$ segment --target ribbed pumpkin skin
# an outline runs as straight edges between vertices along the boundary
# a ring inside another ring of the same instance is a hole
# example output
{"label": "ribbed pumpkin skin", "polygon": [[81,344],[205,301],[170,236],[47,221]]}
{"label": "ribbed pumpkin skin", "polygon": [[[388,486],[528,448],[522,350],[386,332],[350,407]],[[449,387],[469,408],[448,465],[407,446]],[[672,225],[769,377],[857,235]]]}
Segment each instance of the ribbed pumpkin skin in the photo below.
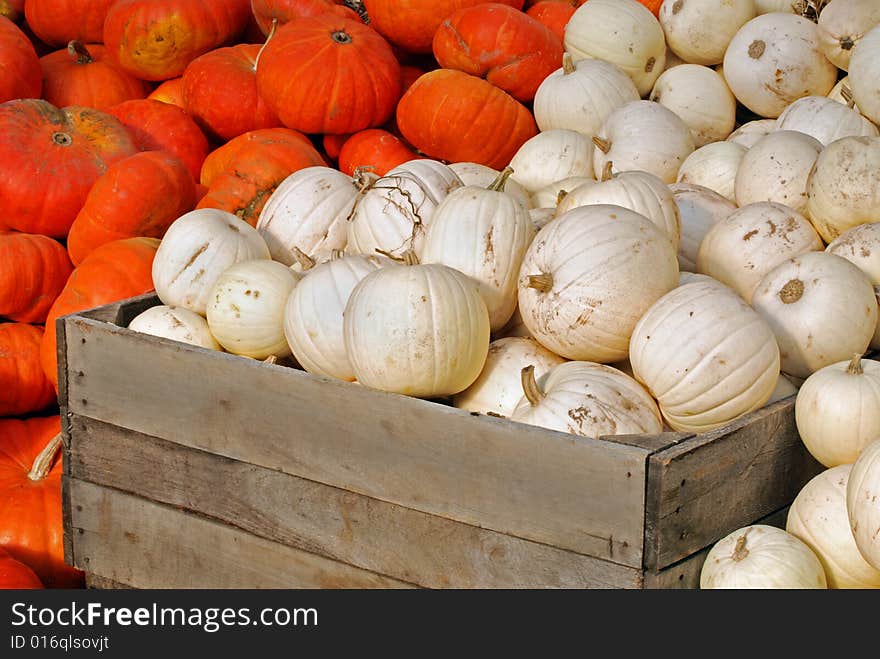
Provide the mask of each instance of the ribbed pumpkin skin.
{"label": "ribbed pumpkin skin", "polygon": [[397,123],[404,137],[421,152],[428,156],[452,162],[474,162],[498,169],[505,167],[522,144],[538,132],[534,119],[528,109],[504,92],[483,79],[452,69],[439,69],[425,74],[415,82],[401,99],[397,109]]}
{"label": "ribbed pumpkin skin", "polygon": [[148,99],[156,100],[182,108],[184,108],[184,104],[182,86],[182,74],[181,76],[164,81],[148,95]]}
{"label": "ribbed pumpkin skin", "polygon": [[0,14],[12,21],[16,21],[20,18],[24,11],[24,0],[0,0]]}
{"label": "ribbed pumpkin skin", "polygon": [[165,80],[181,75],[189,63],[198,56],[231,40],[244,30],[251,14],[249,0],[116,0],[107,14],[103,32],[104,42],[111,54],[126,71],[142,79],[156,81]]}
{"label": "ribbed pumpkin skin", "polygon": [[127,100],[145,98],[150,90],[148,84],[127,73],[107,57],[106,50],[101,44],[80,45],[81,50],[78,55],[67,48],[55,51],[40,58],[43,80],[43,99],[58,107],[83,106],[103,110]]}
{"label": "ribbed pumpkin skin", "polygon": [[124,126],[109,114],[89,108],[75,106],[60,109],[43,100],[26,99],[13,101],[0,105],[0,200],[0,215],[9,227],[20,231],[64,238],[83,203],[93,182],[114,162],[136,152],[137,148]]}
{"label": "ribbed pumpkin skin", "polygon": [[152,278],[152,261],[160,243],[159,239],[138,237],[115,241],[98,247],[74,270],[63,290],[50,310],[46,322],[46,329],[41,346],[41,362],[47,378],[57,387],[57,365],[55,320],[60,316],[121,300],[154,290]]}
{"label": "ribbed pumpkin skin", "polygon": [[[202,184],[208,186],[208,193],[197,203],[197,208],[217,208],[234,214],[255,227],[262,209],[277,186],[290,174],[306,167],[326,165],[325,161],[306,138],[295,131],[281,128],[248,132],[231,141],[211,154],[203,166]],[[219,165],[226,160],[226,167],[218,171],[213,168]],[[216,155],[225,149],[229,152]]]}
{"label": "ribbed pumpkin skin", "polygon": [[527,10],[527,14],[550,29],[560,40],[564,38],[564,27],[568,21],[582,2],[578,0],[543,0],[534,4]]}
{"label": "ribbed pumpkin skin", "polygon": [[72,40],[77,40],[90,43],[103,43],[104,20],[110,7],[116,0],[27,0],[24,10],[27,23],[38,38],[51,46],[62,47]]}
{"label": "ribbed pumpkin skin", "polygon": [[[373,27],[393,44],[408,52],[417,53],[430,53],[432,49],[432,39],[437,29],[444,20],[460,9],[480,4],[485,0],[364,0],[364,5],[370,18]],[[499,0],[505,4],[521,10],[525,0]]]}
{"label": "ribbed pumpkin skin", "polygon": [[358,21],[326,14],[298,19],[279,28],[262,53],[257,72],[257,90],[285,126],[307,133],[350,133],[383,123],[392,115],[401,91],[400,66],[389,45],[376,31]]}
{"label": "ribbed pumpkin skin", "polygon": [[42,410],[56,401],[55,390],[45,376],[40,363],[40,345],[44,331],[42,327],[20,323],[0,323],[0,381],[3,385],[0,389],[0,416],[19,416]]}
{"label": "ribbed pumpkin skin", "polygon": [[17,322],[32,323],[43,323],[51,306],[64,287],[73,269],[65,249],[61,244],[47,236],[32,234],[10,232],[0,235],[0,316]]}
{"label": "ribbed pumpkin skin", "polygon": [[42,86],[42,74],[38,57],[32,44],[27,37],[16,25],[6,18],[0,17],[0,103],[19,98],[40,98]]}
{"label": "ribbed pumpkin skin", "polygon": [[184,108],[209,134],[219,137],[224,142],[251,130],[281,126],[280,120],[257,93],[255,63],[262,46],[257,44],[240,44],[234,46],[216,49],[198,57],[189,64],[184,72],[182,85]]}
{"label": "ribbed pumpkin skin", "polygon": [[345,142],[340,151],[338,158],[340,171],[352,176],[357,167],[371,167],[371,171],[379,176],[384,176],[388,171],[401,164],[421,157],[390,132],[380,129],[367,129],[354,134]]}
{"label": "ribbed pumpkin skin", "polygon": [[196,203],[195,182],[186,166],[176,157],[164,151],[150,151],[136,154],[113,165],[93,186],[68,235],[67,248],[74,265],[79,265],[89,253],[101,245],[117,240],[138,237],[161,238],[174,220],[193,209]]}
{"label": "ribbed pumpkin skin", "polygon": [[[28,566],[12,557],[9,553],[0,548],[0,590],[9,589],[42,589],[44,588],[39,578]],[[0,11],[2,11],[2,3],[0,3]]]}
{"label": "ribbed pumpkin skin", "polygon": [[143,151],[163,150],[176,156],[187,166],[195,181],[199,180],[202,165],[210,150],[210,146],[203,132],[191,117],[181,108],[175,105],[148,98],[128,101],[110,108],[106,111],[119,119],[127,129],[139,149]]}
{"label": "ribbed pumpkin skin", "polygon": [[562,41],[548,28],[536,20],[512,7],[496,3],[486,3],[460,10],[444,20],[435,33],[433,41],[433,52],[441,67],[463,71],[472,75],[482,77],[520,101],[532,101],[539,85],[548,75],[560,67],[563,53]]}
{"label": "ribbed pumpkin skin", "polygon": [[270,32],[273,19],[277,19],[279,25],[286,24],[292,20],[327,13],[360,21],[358,14],[351,9],[342,5],[341,0],[252,0],[251,5],[255,21],[260,30],[266,35]]}
{"label": "ribbed pumpkin skin", "polygon": [[37,456],[61,430],[60,416],[38,417],[25,420],[0,419],[0,546],[16,559],[31,567],[46,587],[83,588],[83,572],[64,564],[61,492],[62,461],[60,456],[46,477],[41,480],[30,480],[28,475]]}

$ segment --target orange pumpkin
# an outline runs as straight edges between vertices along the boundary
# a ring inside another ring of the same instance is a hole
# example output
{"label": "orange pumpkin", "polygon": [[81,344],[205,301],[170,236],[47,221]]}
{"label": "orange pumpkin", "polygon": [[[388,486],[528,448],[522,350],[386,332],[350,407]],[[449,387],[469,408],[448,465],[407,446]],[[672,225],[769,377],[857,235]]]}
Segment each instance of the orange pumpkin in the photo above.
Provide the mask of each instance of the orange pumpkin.
{"label": "orange pumpkin", "polygon": [[164,81],[151,92],[147,98],[159,101],[177,106],[183,109],[184,105],[182,86],[182,76]]}
{"label": "orange pumpkin", "polygon": [[402,97],[397,107],[397,123],[405,139],[422,153],[430,157],[453,162],[475,162],[499,169],[503,169],[523,143],[538,133],[534,119],[528,109],[506,93],[485,80],[456,70],[438,69],[422,76]]}
{"label": "orange pumpkin", "polygon": [[62,245],[47,236],[15,232],[0,234],[0,317],[23,323],[44,323],[51,306],[64,287],[73,269],[66,251]]}
{"label": "orange pumpkin", "polygon": [[251,13],[250,0],[117,0],[109,8],[104,25],[104,42],[112,56],[126,71],[144,80],[160,81],[180,76],[193,59],[230,41],[244,31]]}
{"label": "orange pumpkin", "polygon": [[295,20],[280,27],[266,45],[257,68],[257,90],[285,126],[307,133],[352,133],[368,127],[380,125],[390,117],[400,96],[400,66],[387,42],[376,32],[359,21],[325,14]]}
{"label": "orange pumpkin", "polygon": [[64,563],[61,493],[62,464],[60,454],[60,416],[36,417],[25,420],[0,419],[0,546],[14,558],[28,565],[47,587],[83,587],[84,574]]}
{"label": "orange pumpkin", "polygon": [[24,11],[24,0],[0,0],[0,15],[12,21],[17,21],[22,15]]}
{"label": "orange pumpkin", "polygon": [[74,265],[78,265],[99,246],[117,240],[139,236],[161,238],[174,220],[193,209],[196,203],[195,181],[184,163],[170,153],[163,151],[148,151],[133,155],[114,164],[93,186],[83,207],[72,225],[67,242],[68,251]]}
{"label": "orange pumpkin", "polygon": [[0,103],[19,98],[40,98],[42,86],[42,75],[39,59],[32,44],[25,34],[12,22],[7,18],[0,16]]}
{"label": "orange pumpkin", "polygon": [[147,83],[127,73],[107,57],[105,48],[99,44],[85,45],[77,41],[71,41],[65,49],[53,52],[40,58],[43,80],[43,99],[59,107],[78,105],[103,110],[127,100],[145,98],[150,90]]}
{"label": "orange pumpkin", "polygon": [[41,363],[47,378],[57,388],[57,357],[55,320],[61,316],[143,294],[153,290],[152,273],[152,263],[160,241],[154,238],[139,237],[114,241],[100,246],[93,251],[75,268],[63,290],[49,311],[46,323],[46,329],[41,345]]}
{"label": "orange pumpkin", "polygon": [[475,76],[482,77],[522,102],[532,100],[539,85],[547,76],[558,68],[564,52],[562,42],[550,29],[531,17],[507,5],[496,3],[486,3],[460,10],[443,21],[435,33],[433,41],[433,52],[441,67],[460,70]]}
{"label": "orange pumpkin", "polygon": [[23,99],[0,104],[0,215],[9,227],[21,231],[63,238],[83,204],[91,186],[110,164],[136,152],[137,148],[124,126],[114,117],[102,111],[74,106],[60,109],[43,100]]}
{"label": "orange pumpkin", "polygon": [[358,167],[367,167],[374,173],[383,177],[389,170],[403,163],[421,157],[394,135],[387,131],[380,129],[366,129],[351,136],[345,143],[342,148],[338,159],[340,171],[352,176]]}
{"label": "orange pumpkin", "polygon": [[[364,5],[370,18],[370,25],[392,43],[406,51],[414,53],[430,53],[432,49],[432,40],[437,29],[444,20],[460,9],[482,4],[484,0],[364,0]],[[523,0],[500,0],[505,4],[518,9],[523,8]]]}
{"label": "orange pumpkin", "polygon": [[562,40],[564,39],[564,28],[578,7],[582,4],[584,0],[542,0],[529,7],[526,13],[531,17],[540,22],[547,27]]}
{"label": "orange pumpkin", "polygon": [[87,43],[102,43],[104,20],[110,7],[116,0],[27,0],[24,7],[26,21],[37,37],[50,46],[59,47],[65,46],[71,39]]}
{"label": "orange pumpkin", "polygon": [[647,8],[653,13],[655,17],[659,16],[659,12],[664,0],[637,0],[643,5]]}
{"label": "orange pumpkin", "polygon": [[193,60],[187,67],[182,76],[182,90],[185,110],[210,134],[225,142],[248,131],[282,126],[280,120],[257,93],[256,80],[256,62],[263,46],[255,44],[240,44],[235,46],[215,49]]}
{"label": "orange pumpkin", "polygon": [[0,384],[0,416],[19,416],[43,410],[57,401],[54,389],[43,372],[40,361],[40,345],[44,331],[42,327],[21,323],[0,323]]}
{"label": "orange pumpkin", "polygon": [[15,559],[6,551],[0,548],[0,590],[9,589],[43,589],[44,587],[38,576],[25,564]]}
{"label": "orange pumpkin", "polygon": [[287,23],[292,20],[327,13],[360,21],[360,16],[354,11],[343,5],[342,0],[252,0],[251,4],[253,13],[257,24],[264,35],[269,34],[273,19],[280,25]]}
{"label": "orange pumpkin", "polygon": [[124,102],[108,109],[107,112],[119,119],[128,130],[139,149],[143,151],[165,150],[180,159],[187,167],[195,180],[199,179],[202,165],[210,150],[207,138],[192,118],[181,107],[151,99],[138,99]]}

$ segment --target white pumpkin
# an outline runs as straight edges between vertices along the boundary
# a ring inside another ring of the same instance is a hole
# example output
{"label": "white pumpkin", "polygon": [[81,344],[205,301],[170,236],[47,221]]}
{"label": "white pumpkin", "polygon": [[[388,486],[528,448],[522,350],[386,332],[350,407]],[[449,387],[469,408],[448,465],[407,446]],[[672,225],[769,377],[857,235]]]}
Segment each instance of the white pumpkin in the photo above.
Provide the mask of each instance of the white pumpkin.
{"label": "white pumpkin", "polygon": [[650,99],[671,110],[681,118],[690,129],[696,147],[727,138],[735,127],[736,100],[722,77],[710,68],[694,64],[684,64],[665,71],[658,79],[650,93]]}
{"label": "white pumpkin", "polygon": [[552,183],[538,190],[531,197],[533,208],[551,208],[555,213],[561,200],[572,191],[583,185],[595,183],[595,179],[591,177],[573,176]]}
{"label": "white pumpkin", "polygon": [[357,200],[352,218],[349,223],[347,253],[375,254],[378,250],[400,258],[408,250],[420,255],[424,242],[424,238],[435,208],[452,190],[462,186],[462,182],[452,169],[436,160],[419,159],[410,161],[392,169],[365,189]]}
{"label": "white pumpkin", "polygon": [[447,266],[436,264],[416,264],[403,267],[382,268],[367,275],[352,291],[344,312],[343,329],[346,349],[358,383],[376,389],[425,398],[452,396],[469,387],[479,376],[487,357],[490,333],[488,311],[475,283],[465,275]]}
{"label": "white pumpkin", "polygon": [[724,288],[729,288],[709,276],[698,273],[682,271],[679,277],[679,286],[683,286],[691,283],[698,282],[713,283],[723,287]]}
{"label": "white pumpkin", "polygon": [[291,353],[284,332],[285,305],[299,277],[294,271],[280,263],[269,260],[252,260],[234,264],[225,270],[216,281],[211,293],[207,308],[207,321],[211,332],[217,340],[228,352],[257,359],[264,359],[271,356],[284,357]]}
{"label": "white pumpkin", "polygon": [[157,305],[146,310],[134,318],[129,324],[128,328],[134,331],[214,350],[221,350],[221,347],[211,333],[205,318],[188,309],[161,305]]}
{"label": "white pumpkin", "polygon": [[348,221],[353,211],[359,190],[357,181],[337,170],[327,167],[316,166],[298,170],[283,180],[269,198],[260,214],[256,228],[265,240],[273,259],[289,266],[295,265],[299,269],[303,268],[299,262],[304,254],[318,263],[328,260],[333,250],[344,249],[347,241]]}
{"label": "white pumpkin", "polygon": [[524,394],[510,418],[515,421],[581,436],[598,439],[603,436],[626,434],[657,434],[662,432],[662,421],[656,404],[644,388],[632,378],[613,367],[590,362],[572,361],[555,366],[537,380],[532,366],[522,369],[522,387]]}
{"label": "white pumpkin", "polygon": [[666,57],[664,67],[664,72],[674,67],[687,63],[683,60],[670,49],[667,43],[666,53]]}
{"label": "white pumpkin", "polygon": [[452,191],[437,207],[426,235],[421,261],[446,265],[467,275],[476,282],[488,309],[490,326],[493,331],[500,330],[510,319],[517,304],[517,280],[524,255],[535,234],[528,212],[511,196],[501,191],[511,169],[507,168],[489,188],[466,186]]}
{"label": "white pumpkin", "polygon": [[[468,162],[461,162],[457,163],[451,163],[447,166],[459,177],[463,185],[487,188],[497,179],[501,172],[483,164]],[[527,209],[531,208],[530,193],[512,178],[508,178],[504,185],[503,191],[516,199]]]}
{"label": "white pumpkin", "polygon": [[837,81],[837,69],[819,50],[819,38],[816,24],[804,17],[787,13],[770,13],[758,16],[744,25],[731,40],[724,58],[724,75],[730,89],[742,104],[762,117],[775,118],[791,103],[801,97],[811,95],[827,95]]}
{"label": "white pumpkin", "polygon": [[355,376],[345,348],[343,332],[343,313],[352,289],[366,276],[378,268],[395,264],[389,259],[376,255],[356,255],[342,256],[337,253],[330,261],[320,264],[306,272],[289,296],[285,307],[283,328],[285,337],[296,361],[308,372],[349,381],[354,380]]}
{"label": "white pumpkin", "polygon": [[520,271],[518,301],[522,317],[531,334],[547,348],[568,359],[613,363],[626,357],[630,333],[645,310],[659,297],[677,285],[678,273],[676,254],[667,235],[645,217],[626,208],[612,205],[591,205],[573,209],[548,224],[538,233],[527,252]]}
{"label": "white pumpkin", "polygon": [[230,266],[238,262],[256,259],[270,259],[270,252],[265,242],[258,232],[246,222],[226,211],[206,208],[192,211],[175,220],[166,232],[154,258],[152,266],[152,277],[155,289],[160,299],[165,305],[189,309],[204,316],[211,291],[218,277]]}
{"label": "white pumpkin", "polygon": [[861,224],[880,221],[880,137],[847,137],[828,145],[819,156],[807,184],[808,202],[807,211],[809,218],[826,243],[830,243],[842,233]]}
{"label": "white pumpkin", "polygon": [[[844,232],[828,245],[825,251],[845,258],[861,269],[868,277],[875,289],[875,293],[880,305],[880,221],[857,226]],[[880,349],[880,320],[870,347],[874,349]]]}
{"label": "white pumpkin", "polygon": [[533,208],[529,210],[529,216],[535,232],[536,233],[548,223],[556,217],[556,209],[551,207],[545,208]]}
{"label": "white pumpkin", "polygon": [[781,372],[775,388],[767,404],[770,404],[797,394],[798,388],[791,380],[784,375]]}
{"label": "white pumpkin", "polygon": [[704,237],[697,256],[697,271],[710,276],[729,286],[750,303],[754,291],[766,273],[788,259],[810,251],[822,251],[823,243],[807,219],[789,207],[777,203],[760,202],[744,206],[713,226]]}
{"label": "white pumpkin", "polygon": [[582,59],[575,64],[570,53],[565,53],[563,57],[563,67],[546,77],[538,87],[533,103],[533,110],[536,122],[541,131],[557,128],[574,130],[589,138],[598,133],[608,116],[617,108],[628,102],[639,100],[640,95],[632,79],[616,65],[601,59]]}
{"label": "white pumpkin", "polygon": [[565,50],[573,55],[575,60],[594,58],[610,62],[621,68],[634,82],[640,96],[646,96],[665,67],[666,45],[662,27],[650,10],[635,0],[592,0],[578,8],[565,26],[564,37]]}
{"label": "white pumpkin", "polygon": [[678,250],[678,258],[679,266],[682,271],[695,272],[698,252],[703,239],[713,226],[737,210],[736,205],[714,191],[702,186],[685,183],[677,183],[669,186],[679,212],[681,227],[681,238]]}
{"label": "white pumpkin", "polygon": [[664,32],[669,48],[686,62],[709,66],[721,63],[728,44],[739,29],[747,22],[756,16],[754,0],[677,0],[662,3],[658,18]]}
{"label": "white pumpkin", "polygon": [[776,129],[776,119],[761,119],[748,122],[742,125],[727,137],[727,141],[739,144],[747,149],[754,145],[758,140]]}
{"label": "white pumpkin", "polygon": [[673,194],[667,185],[655,175],[641,171],[626,171],[611,177],[610,172],[613,164],[609,162],[600,182],[591,182],[575,188],[562,198],[557,207],[557,216],[580,206],[603,204],[611,204],[630,209],[648,218],[664,232],[677,250],[680,241],[681,227],[678,209]]}
{"label": "white pumpkin", "polygon": [[818,370],[805,380],[799,391],[795,408],[797,428],[803,442],[815,459],[827,467],[854,463],[868,443],[880,436],[880,362],[863,359],[858,355],[849,360],[835,363]]}
{"label": "white pumpkin", "polygon": [[780,348],[783,373],[805,378],[822,367],[851,358],[852,354],[865,352],[876,328],[878,309],[872,285],[865,274],[845,259],[825,252],[809,252],[785,261],[767,273],[754,291],[751,304],[771,325]]}
{"label": "white pumpkin", "polygon": [[880,126],[880,25],[874,27],[861,39],[852,52],[849,68],[849,85],[855,102],[862,114],[874,123]]}
{"label": "white pumpkin", "polygon": [[796,13],[796,2],[792,0],[754,0],[756,9],[758,15],[775,12],[781,12]]}
{"label": "white pumpkin", "polygon": [[497,338],[512,338],[516,337],[533,338],[530,332],[523,322],[518,306],[517,306],[509,322],[496,334]]}
{"label": "white pumpkin", "polygon": [[735,202],[735,183],[737,172],[748,148],[730,140],[708,144],[696,150],[685,159],[680,168],[677,175],[677,182],[698,185],[714,191],[731,202]]}
{"label": "white pumpkin", "polygon": [[756,524],[739,529],[717,542],[710,550],[701,569],[700,589],[827,589],[825,572],[819,559],[805,543],[787,532],[772,526]]}
{"label": "white pumpkin", "polygon": [[539,133],[522,144],[513,157],[510,163],[513,173],[510,177],[531,193],[555,182],[573,176],[593,178],[592,155],[592,145],[589,138],[576,131],[565,129],[549,129]]}
{"label": "white pumpkin", "polygon": [[689,128],[676,114],[658,103],[650,101],[635,101],[619,107],[609,116],[598,135],[593,137],[594,146],[593,162],[594,172],[603,172],[607,162],[613,162],[614,172],[634,170],[646,171],[656,175],[667,183],[675,182],[678,171],[683,161],[694,151],[695,145]]}
{"label": "white pumpkin", "polygon": [[523,395],[521,375],[522,369],[530,365],[534,367],[535,377],[539,378],[555,366],[565,362],[563,358],[549,351],[532,338],[524,337],[509,337],[496,340],[490,343],[485,364],[477,380],[468,388],[454,397],[453,402],[454,406],[469,411],[506,417],[510,417]]}
{"label": "white pumpkin", "polygon": [[880,588],[880,571],[866,562],[859,551],[850,526],[846,504],[847,484],[853,465],[840,465],[824,471],[813,478],[805,485],[792,503],[787,518],[786,531],[796,536],[810,547],[822,563],[829,588]]}
{"label": "white pumpkin", "polygon": [[852,468],[847,485],[846,496],[846,504],[850,525],[858,550],[867,563],[876,569],[880,570],[880,500],[880,436],[864,448]]}
{"label": "white pumpkin", "polygon": [[657,400],[666,422],[676,431],[705,432],[721,426],[746,413],[762,407],[772,395],[779,375],[779,351],[770,326],[732,290],[716,282],[697,281],[676,288],[662,297],[642,316],[632,334],[629,355],[635,376]]}
{"label": "white pumpkin", "polygon": [[823,53],[838,68],[847,71],[854,48],[859,42],[864,34],[880,23],[880,3],[875,0],[836,0],[832,2],[826,2],[818,19],[819,42]]}
{"label": "white pumpkin", "polygon": [[818,96],[807,96],[796,101],[786,108],[777,119],[777,131],[797,131],[812,136],[825,146],[843,137],[856,136],[879,136],[877,127],[856,111],[847,106],[828,97]]}
{"label": "white pumpkin", "polygon": [[785,205],[800,213],[805,213],[808,201],[806,190],[808,177],[823,147],[819,141],[807,134],[790,130],[778,130],[762,138],[744,154],[735,178],[735,201],[740,207],[757,202],[774,202]]}

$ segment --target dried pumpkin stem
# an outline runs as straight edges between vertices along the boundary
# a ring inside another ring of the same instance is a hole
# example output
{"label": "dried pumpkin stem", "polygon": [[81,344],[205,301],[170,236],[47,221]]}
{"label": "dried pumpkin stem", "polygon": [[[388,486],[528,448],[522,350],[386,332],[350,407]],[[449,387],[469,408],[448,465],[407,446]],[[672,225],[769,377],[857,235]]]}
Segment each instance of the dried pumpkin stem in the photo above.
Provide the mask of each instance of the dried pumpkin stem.
{"label": "dried pumpkin stem", "polygon": [[545,398],[545,394],[541,391],[534,374],[535,369],[534,365],[528,365],[521,370],[521,382],[524,394],[527,399],[532,406],[537,406]]}
{"label": "dried pumpkin stem", "polygon": [[853,355],[853,356],[847,368],[847,374],[852,375],[862,375],[864,371],[861,365],[862,354],[857,353]]}
{"label": "dried pumpkin stem", "polygon": [[542,273],[537,275],[529,275],[527,286],[540,292],[546,293],[552,290],[554,282],[552,274],[546,273]]}
{"label": "dried pumpkin stem", "polygon": [[747,548],[747,539],[748,531],[738,538],[732,556],[733,561],[739,562],[748,557],[749,551]]}
{"label": "dried pumpkin stem", "polygon": [[334,249],[331,251],[330,260],[335,261],[343,258],[345,254],[344,250],[340,249]]}
{"label": "dried pumpkin stem", "polygon": [[263,360],[263,363],[273,365],[277,363],[278,359],[277,355],[271,355],[267,357],[267,358]]}
{"label": "dried pumpkin stem", "polygon": [[560,189],[557,194],[556,200],[556,204],[557,206],[562,202],[564,198],[568,196],[569,192],[568,191],[564,189]]}
{"label": "dried pumpkin stem", "polygon": [[562,63],[563,75],[567,75],[576,72],[576,67],[573,58],[571,54],[567,52],[563,53]]}
{"label": "dried pumpkin stem", "polygon": [[303,252],[299,247],[295,246],[292,249],[294,258],[304,271],[310,270],[312,268],[316,265],[316,261],[311,257]]}
{"label": "dried pumpkin stem", "polygon": [[269,32],[265,40],[257,54],[253,66],[253,70],[256,71],[261,57],[266,47],[269,43],[275,34],[277,28],[278,22],[278,18],[273,18]]}
{"label": "dried pumpkin stem", "polygon": [[592,136],[592,142],[595,146],[597,148],[605,154],[609,153],[613,144],[609,140],[602,138],[598,136]]}
{"label": "dried pumpkin stem", "polygon": [[35,459],[27,477],[32,481],[40,481],[47,477],[54,465],[62,444],[62,436],[59,432],[46,446]]}
{"label": "dried pumpkin stem", "polygon": [[413,250],[407,250],[403,255],[403,261],[405,265],[410,266],[417,265],[419,264],[419,260],[416,254]]}
{"label": "dried pumpkin stem", "polygon": [[850,87],[846,84],[842,84],[840,92],[842,97],[850,109],[853,109],[855,106],[855,100]]}
{"label": "dried pumpkin stem", "polygon": [[509,165],[500,173],[487,189],[491,191],[503,191],[509,177],[513,174],[514,170]]}
{"label": "dried pumpkin stem", "polygon": [[71,57],[75,57],[75,63],[83,65],[93,63],[94,60],[87,48],[82,42],[75,40],[71,40],[67,46],[67,50]]}
{"label": "dried pumpkin stem", "polygon": [[604,182],[612,179],[613,161],[607,161],[604,166],[601,174],[600,181]]}

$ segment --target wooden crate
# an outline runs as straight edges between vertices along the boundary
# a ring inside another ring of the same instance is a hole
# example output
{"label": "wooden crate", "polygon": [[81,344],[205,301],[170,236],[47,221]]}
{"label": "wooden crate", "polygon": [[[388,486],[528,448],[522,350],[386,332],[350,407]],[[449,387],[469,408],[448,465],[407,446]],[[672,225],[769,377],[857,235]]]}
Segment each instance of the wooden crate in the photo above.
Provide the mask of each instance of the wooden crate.
{"label": "wooden crate", "polygon": [[707,434],[670,433],[589,440],[489,416],[472,414],[440,403],[405,397],[125,330],[135,315],[160,302],[149,295],[59,319],[59,386],[65,439],[63,492],[67,561],[90,574],[90,584],[136,587],[233,588],[243,587],[668,588],[697,587],[703,558],[713,543],[736,528],[758,521],[784,524],[784,510],[805,482],[821,469],[804,448],[795,431],[792,396]]}

